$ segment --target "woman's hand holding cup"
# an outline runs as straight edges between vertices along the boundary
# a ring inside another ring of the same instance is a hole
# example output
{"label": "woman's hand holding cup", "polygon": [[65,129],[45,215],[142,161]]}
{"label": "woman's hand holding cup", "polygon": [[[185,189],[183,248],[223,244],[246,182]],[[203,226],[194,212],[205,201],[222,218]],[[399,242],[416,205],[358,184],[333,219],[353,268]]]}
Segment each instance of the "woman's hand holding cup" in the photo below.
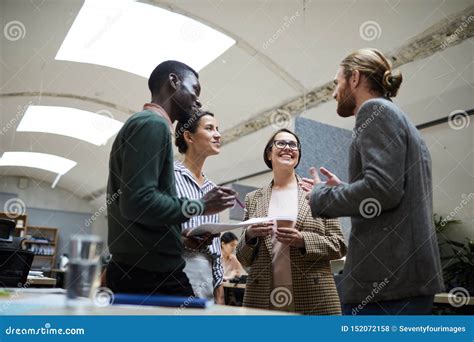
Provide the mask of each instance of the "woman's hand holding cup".
{"label": "woman's hand holding cup", "polygon": [[299,248],[303,248],[305,245],[303,236],[300,231],[294,228],[294,221],[284,220],[277,220],[276,240],[284,244],[295,247]]}

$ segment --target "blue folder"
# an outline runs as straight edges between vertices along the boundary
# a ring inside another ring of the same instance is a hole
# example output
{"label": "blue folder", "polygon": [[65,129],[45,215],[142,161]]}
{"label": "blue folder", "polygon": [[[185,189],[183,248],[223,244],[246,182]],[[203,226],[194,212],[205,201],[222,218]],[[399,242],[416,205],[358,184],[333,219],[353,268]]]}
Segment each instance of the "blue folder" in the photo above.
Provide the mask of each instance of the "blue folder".
{"label": "blue folder", "polygon": [[191,297],[181,297],[177,296],[157,295],[135,294],[121,294],[119,293],[114,295],[113,304],[143,305],[154,306],[174,307],[193,308],[208,308],[214,304],[213,300]]}

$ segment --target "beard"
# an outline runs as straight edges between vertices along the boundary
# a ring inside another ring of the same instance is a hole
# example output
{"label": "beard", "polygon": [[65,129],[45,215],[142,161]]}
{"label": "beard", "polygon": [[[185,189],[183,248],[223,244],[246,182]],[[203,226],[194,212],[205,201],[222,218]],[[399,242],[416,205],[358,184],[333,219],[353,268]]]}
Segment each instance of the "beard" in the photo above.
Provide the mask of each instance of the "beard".
{"label": "beard", "polygon": [[349,117],[355,115],[354,111],[356,106],[356,102],[355,97],[351,90],[346,88],[342,94],[341,93],[340,101],[337,101],[337,112],[339,116],[344,117]]}

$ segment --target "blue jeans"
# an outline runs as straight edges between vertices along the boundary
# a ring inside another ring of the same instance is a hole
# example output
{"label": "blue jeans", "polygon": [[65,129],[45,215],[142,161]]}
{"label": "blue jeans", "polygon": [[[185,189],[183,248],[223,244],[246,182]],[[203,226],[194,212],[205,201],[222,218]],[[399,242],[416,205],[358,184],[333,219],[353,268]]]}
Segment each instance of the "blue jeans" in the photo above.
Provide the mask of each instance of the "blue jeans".
{"label": "blue jeans", "polygon": [[382,301],[370,303],[363,305],[359,303],[351,303],[343,304],[342,307],[343,315],[431,315],[434,299],[434,295],[424,296],[409,297],[397,300]]}

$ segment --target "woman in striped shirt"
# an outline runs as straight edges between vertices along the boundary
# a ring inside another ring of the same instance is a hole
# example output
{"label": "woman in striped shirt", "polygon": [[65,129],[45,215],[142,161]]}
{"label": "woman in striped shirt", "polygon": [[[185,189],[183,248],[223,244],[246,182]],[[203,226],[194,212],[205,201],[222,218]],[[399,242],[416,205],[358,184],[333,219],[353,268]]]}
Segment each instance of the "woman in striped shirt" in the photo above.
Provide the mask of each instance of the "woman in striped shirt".
{"label": "woman in striped shirt", "polygon": [[[174,169],[178,196],[193,199],[200,199],[216,185],[205,177],[202,170],[207,157],[219,154],[220,150],[220,136],[214,115],[209,112],[199,112],[185,124],[179,123],[176,128],[176,138],[175,143],[180,153],[184,155],[184,161],[175,161]],[[219,236],[203,237],[201,245],[191,244],[189,239],[185,239],[184,243],[185,249],[183,256],[186,262],[184,271],[188,277],[193,288],[195,295],[202,298],[215,298],[216,303],[224,305],[224,293],[222,285],[223,277],[223,268],[221,262],[221,242]],[[193,228],[205,223],[218,223],[218,214],[203,216],[192,216],[189,221],[182,224],[182,230]]]}

